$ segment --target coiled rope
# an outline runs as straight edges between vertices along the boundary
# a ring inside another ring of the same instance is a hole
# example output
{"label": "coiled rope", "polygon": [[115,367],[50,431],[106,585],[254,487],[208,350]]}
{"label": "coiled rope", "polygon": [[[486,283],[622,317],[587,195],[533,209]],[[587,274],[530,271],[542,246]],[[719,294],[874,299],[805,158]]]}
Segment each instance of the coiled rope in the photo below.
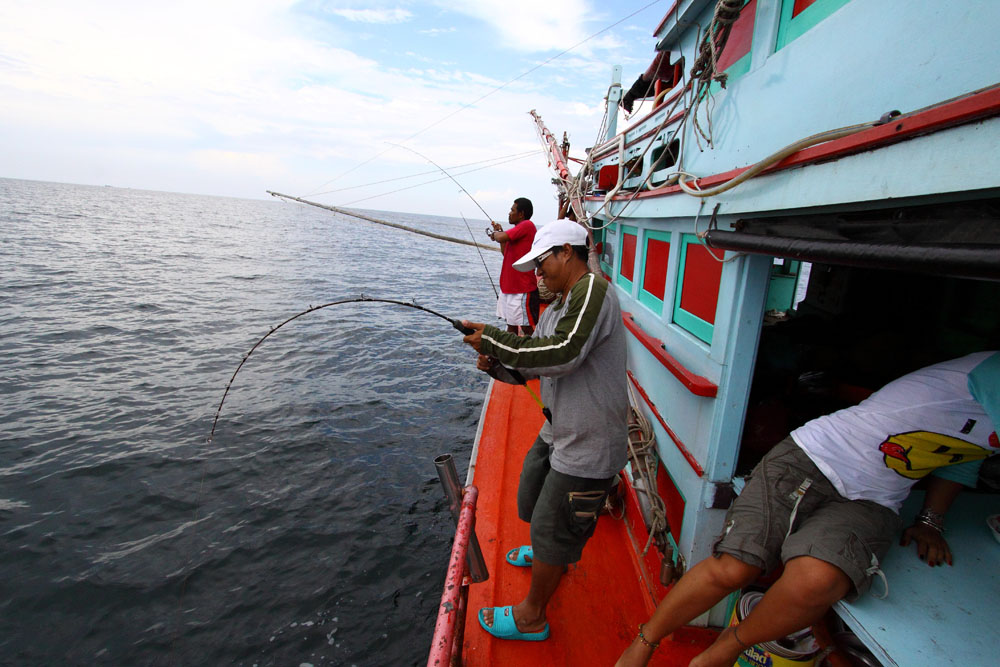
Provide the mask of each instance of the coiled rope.
{"label": "coiled rope", "polygon": [[650,518],[649,536],[642,552],[644,557],[655,540],[663,556],[664,563],[673,563],[673,549],[667,536],[670,529],[666,513],[666,505],[657,490],[656,475],[658,460],[655,437],[651,424],[635,406],[638,404],[632,387],[629,383],[628,388],[632,401],[631,414],[628,427],[628,442],[633,468],[641,480],[642,488],[635,489],[644,493],[649,501]]}

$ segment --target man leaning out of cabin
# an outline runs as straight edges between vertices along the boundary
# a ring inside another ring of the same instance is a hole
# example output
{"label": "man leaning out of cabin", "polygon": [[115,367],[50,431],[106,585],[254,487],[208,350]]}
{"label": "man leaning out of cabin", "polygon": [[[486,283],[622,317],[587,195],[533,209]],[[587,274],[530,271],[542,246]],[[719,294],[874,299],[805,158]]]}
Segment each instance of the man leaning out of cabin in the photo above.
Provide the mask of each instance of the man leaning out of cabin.
{"label": "man leaning out of cabin", "polygon": [[463,339],[480,353],[476,366],[501,380],[510,381],[503,367],[514,368],[528,378],[540,378],[541,398],[551,412],[523,463],[517,498],[518,518],[530,523],[530,546],[512,547],[505,558],[511,566],[531,567],[531,585],[525,598],[516,605],[480,609],[479,622],[487,632],[502,639],[543,640],[550,636],[545,610],[569,564],[576,563],[595,528],[597,518],[615,478],[626,462],[627,428],[626,350],[622,317],[614,290],[604,278],[587,270],[587,229],[570,220],[560,219],[539,228],[529,252],[513,263],[517,271],[535,271],[548,288],[562,296],[544,311],[532,336],[520,336],[485,324],[462,322],[476,331]]}
{"label": "man leaning out of cabin", "polygon": [[855,599],[871,587],[873,575],[883,577],[879,565],[901,525],[899,509],[915,482],[931,474],[922,511],[902,534],[901,545],[916,542],[918,556],[932,566],[953,562],[951,551],[943,536],[944,516],[963,485],[975,486],[981,461],[1000,450],[996,427],[1000,419],[1000,352],[979,352],[921,369],[895,380],[858,405],[816,419],[799,428],[764,457],[728,513],[723,534],[716,543],[714,556],[699,562],[674,585],[618,661],[617,666],[646,665],[661,639],[706,611],[731,592],[740,589],[783,562],[784,571],[742,623],[725,630],[713,644],[689,664],[696,667],[731,667],[743,651],[760,642],[772,641],[816,623],[841,598]]}

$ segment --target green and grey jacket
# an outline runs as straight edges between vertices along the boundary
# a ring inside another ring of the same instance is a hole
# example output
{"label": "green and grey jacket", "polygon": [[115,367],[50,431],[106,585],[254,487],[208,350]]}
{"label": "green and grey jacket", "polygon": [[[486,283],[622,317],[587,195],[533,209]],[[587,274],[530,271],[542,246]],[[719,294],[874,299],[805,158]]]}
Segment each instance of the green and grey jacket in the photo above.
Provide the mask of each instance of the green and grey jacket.
{"label": "green and grey jacket", "polygon": [[506,366],[516,368],[527,378],[540,377],[542,399],[552,412],[552,423],[545,423],[539,435],[553,447],[550,459],[552,468],[565,474],[596,479],[612,477],[625,466],[627,453],[627,418],[626,355],[625,336],[620,309],[614,290],[603,277],[588,273],[575,283],[567,295],[544,310],[532,337],[524,337],[487,325],[482,336],[480,352],[495,357]]}

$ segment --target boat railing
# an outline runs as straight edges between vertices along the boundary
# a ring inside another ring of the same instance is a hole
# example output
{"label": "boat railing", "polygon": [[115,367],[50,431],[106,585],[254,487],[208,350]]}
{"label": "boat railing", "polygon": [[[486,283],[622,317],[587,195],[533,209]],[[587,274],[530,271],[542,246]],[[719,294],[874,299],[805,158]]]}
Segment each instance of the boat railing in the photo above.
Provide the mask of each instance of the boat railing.
{"label": "boat railing", "polygon": [[458,521],[439,609],[431,648],[427,663],[428,667],[442,667],[450,665],[460,665],[464,632],[464,623],[469,584],[472,579],[469,575],[470,568],[467,558],[471,540],[474,539],[475,511],[478,498],[478,488],[471,484],[463,490]]}

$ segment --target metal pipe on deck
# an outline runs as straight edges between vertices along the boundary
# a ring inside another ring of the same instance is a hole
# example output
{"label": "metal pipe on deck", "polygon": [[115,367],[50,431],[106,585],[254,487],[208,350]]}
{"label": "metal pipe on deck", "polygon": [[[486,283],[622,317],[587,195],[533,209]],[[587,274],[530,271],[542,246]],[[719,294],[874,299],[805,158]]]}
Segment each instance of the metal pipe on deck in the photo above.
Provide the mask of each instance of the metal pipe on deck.
{"label": "metal pipe on deck", "polygon": [[[463,492],[454,463],[453,458],[450,454],[444,454],[435,458],[434,462],[446,497],[449,503],[449,509],[457,525],[459,521],[463,498]],[[471,533],[468,555],[470,577],[474,583],[480,583],[487,580],[489,575],[474,528]]]}

